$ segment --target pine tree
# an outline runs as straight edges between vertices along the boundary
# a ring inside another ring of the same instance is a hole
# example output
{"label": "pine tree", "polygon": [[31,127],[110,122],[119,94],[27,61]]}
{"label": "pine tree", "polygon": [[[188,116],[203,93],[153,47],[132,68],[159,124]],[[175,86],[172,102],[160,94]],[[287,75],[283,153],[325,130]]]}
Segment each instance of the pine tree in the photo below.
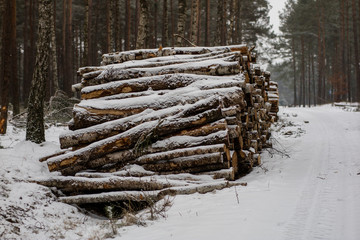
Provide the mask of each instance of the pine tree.
{"label": "pine tree", "polygon": [[149,10],[148,1],[146,0],[140,0],[140,14],[138,30],[137,38],[136,43],[136,49],[147,48],[149,45],[149,40],[150,36],[149,31]]}
{"label": "pine tree", "polygon": [[17,49],[15,44],[16,40],[16,26],[15,28],[16,20],[16,16],[15,12],[16,2],[15,0],[9,0],[4,2],[2,38],[2,60],[0,85],[1,87],[1,92],[0,107],[1,105],[0,114],[0,134],[6,134],[7,126],[8,111],[9,97],[10,84],[13,78],[17,78],[16,73],[17,72],[13,72],[14,68],[12,66],[17,64],[16,59],[16,51],[14,56],[14,48]]}
{"label": "pine tree", "polygon": [[49,67],[48,63],[49,61],[49,45],[51,38],[51,8],[52,0],[39,0],[39,19],[38,36],[36,57],[36,61],[33,79],[30,92],[29,101],[27,122],[26,135],[26,140],[28,140],[36,143],[40,143],[45,141],[44,119],[44,103],[46,84],[46,80],[48,75]]}
{"label": "pine tree", "polygon": [[183,46],[183,41],[182,37],[185,37],[185,32],[186,14],[186,0],[178,0],[178,17],[177,34],[179,35],[177,38],[177,43],[176,45],[180,47],[181,46]]}

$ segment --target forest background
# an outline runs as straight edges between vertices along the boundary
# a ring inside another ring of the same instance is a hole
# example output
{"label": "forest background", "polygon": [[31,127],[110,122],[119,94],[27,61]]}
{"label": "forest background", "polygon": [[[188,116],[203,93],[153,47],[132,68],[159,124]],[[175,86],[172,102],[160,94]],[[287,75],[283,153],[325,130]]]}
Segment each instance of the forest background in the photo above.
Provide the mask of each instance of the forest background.
{"label": "forest background", "polygon": [[[360,65],[359,61],[360,27],[360,0],[287,0],[284,8],[280,14],[280,32],[276,34],[272,31],[269,21],[270,6],[268,0],[109,0],[105,1],[95,0],[58,0],[51,2],[49,17],[51,37],[48,43],[48,68],[46,80],[45,100],[47,101],[60,90],[69,97],[74,97],[71,86],[81,81],[76,73],[79,67],[99,64],[104,53],[144,48],[227,45],[244,43],[251,47],[256,46],[255,50],[259,53],[260,60],[272,74],[272,79],[279,82],[281,105],[314,105],[337,101],[360,101]],[[0,0],[0,39],[1,65],[0,78],[1,120],[4,115],[4,107],[9,104],[14,117],[27,110],[30,90],[34,74],[38,36],[39,14],[39,6],[44,0]]]}

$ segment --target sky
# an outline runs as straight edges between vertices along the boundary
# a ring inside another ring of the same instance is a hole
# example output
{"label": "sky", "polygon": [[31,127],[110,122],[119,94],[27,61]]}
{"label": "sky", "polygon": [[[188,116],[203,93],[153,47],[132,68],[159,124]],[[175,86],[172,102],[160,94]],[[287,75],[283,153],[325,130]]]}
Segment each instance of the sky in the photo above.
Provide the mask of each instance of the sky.
{"label": "sky", "polygon": [[268,0],[272,8],[270,11],[270,22],[273,26],[275,33],[279,33],[279,24],[280,26],[279,11],[280,11],[284,8],[286,0]]}

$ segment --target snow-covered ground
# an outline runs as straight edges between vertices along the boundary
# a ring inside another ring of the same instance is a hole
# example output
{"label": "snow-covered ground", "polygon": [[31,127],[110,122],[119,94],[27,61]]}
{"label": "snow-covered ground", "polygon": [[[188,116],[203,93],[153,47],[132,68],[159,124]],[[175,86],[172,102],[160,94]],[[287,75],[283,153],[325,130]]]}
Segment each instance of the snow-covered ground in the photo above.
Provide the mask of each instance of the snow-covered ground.
{"label": "snow-covered ground", "polygon": [[[263,164],[238,181],[247,182],[247,186],[239,186],[206,194],[197,194],[175,197],[173,205],[166,213],[166,217],[151,222],[139,213],[148,226],[120,226],[121,220],[114,224],[107,220],[88,216],[75,207],[57,202],[49,189],[28,181],[33,176],[49,176],[46,164],[38,162],[38,158],[59,150],[58,136],[65,128],[53,128],[47,130],[47,142],[41,145],[23,141],[25,132],[10,126],[8,135],[0,137],[0,223],[0,239],[104,239],[114,237],[118,239],[254,239],[339,239],[354,240],[360,238],[360,112],[346,111],[341,107],[326,106],[310,108],[281,108],[279,122],[273,126],[274,149],[266,151],[262,154]],[[118,228],[115,235],[112,227]]]}

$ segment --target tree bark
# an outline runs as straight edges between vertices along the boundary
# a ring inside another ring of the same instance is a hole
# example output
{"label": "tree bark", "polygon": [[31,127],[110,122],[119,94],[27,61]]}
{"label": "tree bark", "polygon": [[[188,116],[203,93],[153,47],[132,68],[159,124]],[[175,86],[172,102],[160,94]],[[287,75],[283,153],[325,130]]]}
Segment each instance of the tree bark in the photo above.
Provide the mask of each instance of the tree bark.
{"label": "tree bark", "polygon": [[51,48],[50,46],[51,52],[51,56],[52,72],[53,82],[52,80],[53,85],[53,89],[55,93],[59,90],[58,70],[57,65],[57,56],[56,33],[56,20],[55,22],[56,16],[56,1],[53,1],[52,6],[51,4],[52,9],[51,20]]}
{"label": "tree bark", "polygon": [[3,35],[2,42],[3,49],[2,56],[2,64],[1,68],[2,76],[0,85],[1,87],[1,100],[0,105],[1,103],[0,116],[0,134],[6,134],[7,126],[8,113],[9,97],[10,84],[12,76],[12,59],[11,42],[13,39],[11,38],[12,34],[11,23],[12,19],[11,18],[11,12],[13,0],[4,2],[4,7],[2,37]]}
{"label": "tree bark", "polygon": [[[143,68],[119,69],[115,68],[105,71],[95,79],[83,79],[82,84],[85,86],[91,86],[113,81],[129,79],[136,78],[179,73],[188,73],[206,75],[215,76],[234,75],[239,73],[241,68],[239,62],[231,60],[239,58],[235,53],[233,56],[202,61],[195,64],[190,62],[181,64],[164,66],[153,68]],[[109,72],[112,74],[105,74]]]}
{"label": "tree bark", "polygon": [[142,165],[146,170],[160,173],[160,174],[164,172],[171,172],[178,171],[187,172],[187,169],[204,166],[223,163],[223,157],[222,153],[207,153],[209,154],[192,155],[194,156],[185,157],[181,157],[165,161],[166,160],[162,160],[156,163],[150,164],[144,164]]}
{"label": "tree bark", "polygon": [[170,184],[159,181],[155,181],[147,179],[143,179],[128,177],[118,177],[96,178],[74,177],[66,177],[60,176],[58,177],[53,177],[44,179],[40,179],[33,181],[44,186],[51,187],[55,187],[62,190],[64,192],[78,192],[101,191],[124,191],[129,190],[134,191],[138,190],[139,191],[143,190],[144,191],[159,190],[173,186]]}
{"label": "tree bark", "polygon": [[[186,0],[178,0],[178,21],[177,30],[177,34],[182,37],[185,37],[185,33],[186,15]],[[175,44],[179,47],[183,46],[182,38],[178,37],[177,38],[177,44]]]}
{"label": "tree bark", "polygon": [[354,47],[354,64],[356,80],[357,91],[356,97],[357,101],[359,101],[360,103],[360,70],[359,51],[359,47],[357,27],[357,16],[356,12],[357,12],[355,0],[352,0],[352,11],[353,27]]}
{"label": "tree bark", "polygon": [[[99,131],[100,126],[90,127],[86,129],[74,131],[60,136],[60,143],[62,149],[87,144],[118,134],[138,125],[145,121],[152,121],[160,118],[161,119],[175,114],[180,117],[192,116],[211,109],[216,108],[219,104],[219,100],[217,97],[213,96],[186,107],[175,107],[157,111],[150,110],[146,110],[143,112],[123,119],[115,120],[111,122],[103,123]],[[179,133],[185,135],[199,136],[200,134],[207,135],[212,133],[208,131],[221,130],[225,130],[226,124],[224,125],[220,123],[208,126],[204,126],[204,129],[193,129]]]}
{"label": "tree bark", "polygon": [[198,45],[199,45],[199,35],[200,29],[199,29],[200,11],[199,13],[200,7],[200,1],[198,0],[192,0],[192,13],[191,20],[192,18],[191,27],[191,34],[190,41],[195,44]]}
{"label": "tree bark", "polygon": [[148,191],[150,192],[142,191],[119,191],[121,192],[100,193],[96,194],[80,195],[64,197],[60,197],[58,201],[69,204],[77,204],[100,203],[104,203],[124,201],[129,202],[129,201],[140,202],[148,201],[151,202],[155,202],[162,199],[158,197],[158,191]]}
{"label": "tree bark", "polygon": [[300,37],[301,49],[301,74],[300,91],[300,105],[302,104],[304,108],[305,106],[305,101],[306,103],[305,94],[305,74],[306,76],[305,69],[305,48],[304,37],[302,36]]}
{"label": "tree bark", "polygon": [[44,101],[46,85],[46,79],[48,75],[49,49],[49,45],[51,38],[51,8],[52,0],[39,0],[39,21],[38,38],[36,60],[35,69],[31,89],[29,100],[26,136],[26,140],[28,140],[36,143],[40,143],[45,141],[44,123]]}
{"label": "tree bark", "polygon": [[[144,155],[169,151],[179,149],[192,148],[192,147],[212,145],[221,144],[229,145],[229,139],[227,130],[220,130],[207,135],[202,136],[180,135],[160,140],[144,148],[140,151],[132,149],[128,150],[123,150],[105,155],[105,156],[95,159],[89,161],[84,163],[80,162],[76,164],[71,165],[62,169],[61,171],[63,175],[73,175],[78,172],[83,170],[90,169],[96,169],[107,172],[111,170],[117,170],[123,167],[127,164],[132,162],[138,157]],[[208,169],[209,172],[212,169]]]}
{"label": "tree bark", "polygon": [[126,51],[130,50],[131,32],[131,9],[130,0],[126,0],[126,26],[125,43],[125,49]]}
{"label": "tree bark", "polygon": [[11,69],[12,73],[10,89],[11,95],[11,101],[13,105],[13,112],[14,116],[19,114],[20,112],[20,94],[19,81],[17,71],[18,71],[17,66],[17,51],[16,30],[16,0],[7,0],[11,2],[11,10],[10,8],[11,20],[10,24],[11,30],[11,42],[10,46],[4,46],[6,47],[10,47],[11,55]]}
{"label": "tree bark", "polygon": [[210,8],[210,0],[206,0],[206,8],[205,12],[206,16],[205,27],[204,44],[205,46],[209,46],[210,40],[210,34],[211,36],[210,29],[210,18],[211,20],[210,15],[211,15]]}
{"label": "tree bark", "polygon": [[148,1],[146,0],[140,0],[140,14],[138,30],[137,38],[136,43],[136,49],[143,49],[148,47],[149,45],[149,19],[149,12]]}
{"label": "tree bark", "polygon": [[163,6],[162,23],[162,47],[167,47],[168,45],[168,6],[167,8],[168,3],[167,0],[163,0]]}
{"label": "tree bark", "polygon": [[295,40],[293,36],[292,41],[292,55],[293,71],[293,86],[294,84],[293,88],[294,102],[294,106],[297,106],[298,102],[297,101],[297,88],[296,84],[297,86],[296,74],[297,76],[296,71],[296,64],[295,47]]}
{"label": "tree bark", "polygon": [[[94,106],[94,103],[84,101],[75,107],[73,112],[74,116],[74,124],[70,130],[74,130],[99,124],[108,121],[118,119],[140,113],[147,109],[159,110],[164,109],[178,105],[178,104],[193,103],[206,98],[210,95],[221,97],[224,102],[228,105],[231,104],[242,105],[244,100],[243,93],[240,87],[222,88],[217,88],[199,91],[197,94],[189,94],[192,88],[191,86],[187,89],[185,89],[183,93],[179,94],[169,93],[156,97],[150,96],[146,96],[141,99],[141,102],[135,102],[125,99],[127,101],[119,100],[111,100],[97,101]],[[234,99],[233,104],[228,100]]]}
{"label": "tree bark", "polygon": [[[133,163],[139,165],[150,164],[162,161],[169,161],[176,158],[193,156],[194,155],[198,155],[214,153],[223,153],[228,152],[225,154],[229,155],[229,150],[226,146],[225,144],[216,144],[218,145],[213,145],[194,147],[190,148],[178,149],[170,151],[163,152],[144,155],[136,159]],[[224,159],[225,161],[229,161],[231,159]]]}
{"label": "tree bark", "polygon": [[192,117],[161,121],[153,121],[144,123],[133,128],[123,133],[114,136],[110,138],[99,141],[93,144],[89,148],[77,150],[77,151],[50,159],[47,162],[50,171],[55,171],[69,166],[101,157],[109,153],[117,151],[124,150],[134,147],[140,150],[145,146],[141,146],[149,141],[154,141],[150,138],[155,138],[171,134],[176,131],[180,131],[192,127],[204,125],[210,122],[213,122],[221,118],[221,113],[220,108],[216,110],[210,110]]}

